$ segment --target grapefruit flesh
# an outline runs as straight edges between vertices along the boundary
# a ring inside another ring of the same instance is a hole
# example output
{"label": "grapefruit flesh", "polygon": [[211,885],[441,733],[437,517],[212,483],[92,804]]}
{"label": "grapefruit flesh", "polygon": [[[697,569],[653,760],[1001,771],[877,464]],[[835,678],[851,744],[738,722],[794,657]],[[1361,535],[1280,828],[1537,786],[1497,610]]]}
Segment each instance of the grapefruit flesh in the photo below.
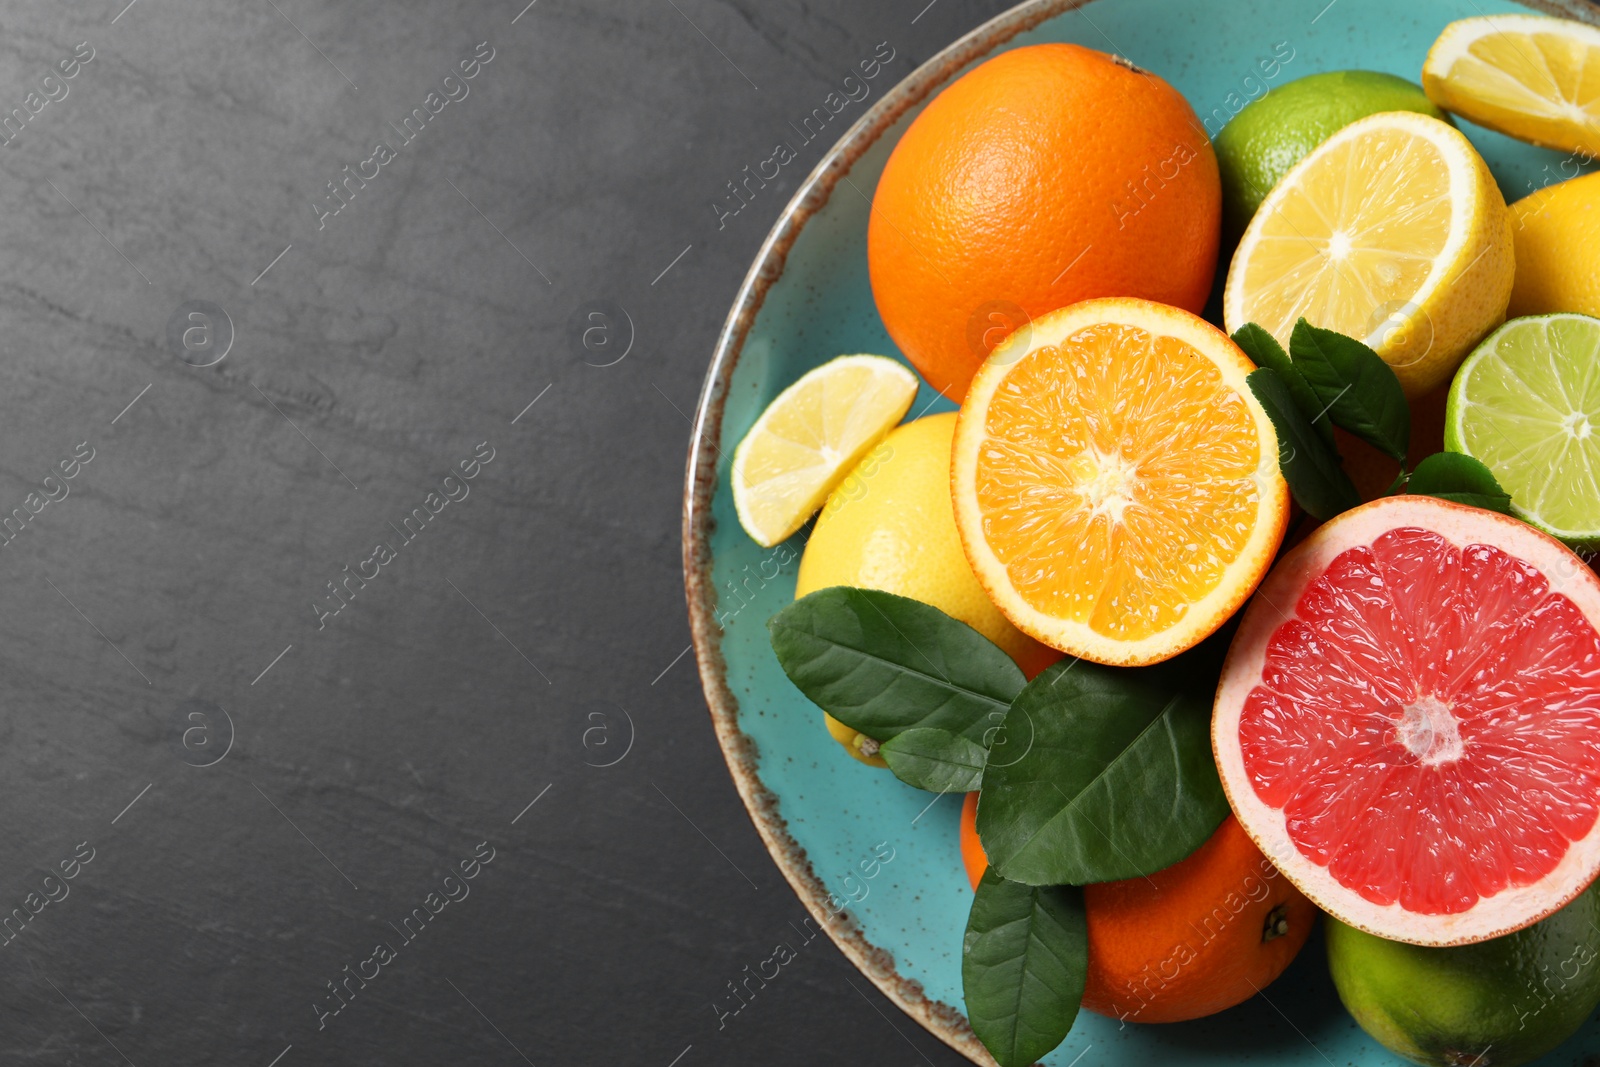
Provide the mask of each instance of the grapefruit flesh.
{"label": "grapefruit flesh", "polygon": [[1278,564],[1246,612],[1221,678],[1212,730],[1219,768],[1235,812],[1260,847],[1307,896],[1344,922],[1388,939],[1426,945],[1465,944],[1517,930],[1560,908],[1595,878],[1600,862],[1600,581],[1568,548],[1515,519],[1427,497],[1409,496],[1378,499],[1328,522]]}

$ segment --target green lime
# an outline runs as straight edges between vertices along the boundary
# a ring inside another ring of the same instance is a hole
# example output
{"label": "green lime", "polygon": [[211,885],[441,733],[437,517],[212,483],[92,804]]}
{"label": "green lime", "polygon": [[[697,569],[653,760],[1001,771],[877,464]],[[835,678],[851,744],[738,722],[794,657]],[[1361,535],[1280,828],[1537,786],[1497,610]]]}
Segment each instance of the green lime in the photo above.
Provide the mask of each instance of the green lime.
{"label": "green lime", "polygon": [[1327,918],[1326,939],[1330,970],[1341,1001],[1360,1025],[1388,1049],[1417,1063],[1447,1067],[1513,1067],[1525,1064],[1556,1047],[1580,1027],[1600,1000],[1600,895],[1593,886],[1555,914],[1521,931],[1480,943],[1453,947],[1423,947],[1385,940]]}
{"label": "green lime", "polygon": [[1296,164],[1331,135],[1359,118],[1385,111],[1413,111],[1449,121],[1416,84],[1388,73],[1353,70],[1318,73],[1284,84],[1245,106],[1214,138],[1224,197],[1224,229],[1230,240],[1236,241],[1271,188]]}
{"label": "green lime", "polygon": [[1510,496],[1514,514],[1577,549],[1600,548],[1600,372],[1600,319],[1573,313],[1516,318],[1504,324],[1478,345],[1458,369],[1448,395],[1444,437],[1446,449],[1470,455],[1486,465]]}

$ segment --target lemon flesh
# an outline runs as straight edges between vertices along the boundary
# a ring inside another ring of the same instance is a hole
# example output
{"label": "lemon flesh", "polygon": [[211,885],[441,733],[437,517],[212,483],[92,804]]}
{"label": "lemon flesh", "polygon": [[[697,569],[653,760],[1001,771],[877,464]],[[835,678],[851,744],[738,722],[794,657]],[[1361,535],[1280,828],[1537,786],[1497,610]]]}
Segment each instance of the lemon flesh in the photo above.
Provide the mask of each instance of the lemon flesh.
{"label": "lemon flesh", "polygon": [[830,492],[856,464],[907,413],[919,387],[914,373],[902,365],[881,355],[843,355],[807,373],[770,403],[735,451],[731,475],[735,508],[743,529],[759,544],[769,548],[793,535],[822,505]]}
{"label": "lemon flesh", "polygon": [[1423,69],[1423,87],[1436,104],[1483,126],[1540,146],[1595,155],[1600,153],[1600,29],[1575,21],[1529,15],[1469,18],[1448,24],[1430,51]]}
{"label": "lemon flesh", "polygon": [[1224,316],[1230,333],[1249,321],[1259,323],[1286,346],[1298,318],[1363,340],[1391,365],[1408,395],[1417,396],[1444,382],[1472,346],[1503,319],[1513,280],[1513,241],[1509,211],[1487,167],[1460,131],[1437,119],[1409,112],[1387,112],[1363,118],[1340,130],[1294,167],[1270,193],[1248,227],[1230,267],[1224,295]]}
{"label": "lemon flesh", "polygon": [[1580,549],[1600,546],[1600,320],[1575,313],[1513,319],[1487,338],[1463,364],[1451,388],[1447,403],[1445,439],[1446,447],[1483,461],[1510,495],[1513,511],[1522,519]]}
{"label": "lemon flesh", "polygon": [[1336,131],[1365,116],[1381,112],[1406,110],[1446,118],[1416,84],[1392,74],[1363,70],[1320,72],[1285,83],[1244,107],[1214,138],[1223,188],[1225,229],[1231,240],[1236,241],[1268,193],[1290,169]]}

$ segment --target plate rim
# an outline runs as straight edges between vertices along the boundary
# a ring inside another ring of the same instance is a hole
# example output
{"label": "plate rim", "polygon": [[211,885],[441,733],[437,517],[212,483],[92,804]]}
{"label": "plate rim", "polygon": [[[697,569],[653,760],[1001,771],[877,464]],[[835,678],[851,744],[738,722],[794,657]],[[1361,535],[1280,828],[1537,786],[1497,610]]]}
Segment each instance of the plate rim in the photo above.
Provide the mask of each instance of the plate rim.
{"label": "plate rim", "polygon": [[[715,524],[710,510],[717,486],[718,443],[731,380],[745,341],[770,289],[781,279],[789,253],[809,219],[825,206],[842,177],[904,114],[943,87],[963,67],[1051,18],[1102,0],[1026,0],[975,27],[929,58],[884,94],[823,155],[779,214],[744,278],[720,332],[695,409],[685,471],[681,533],[685,590],[692,640],[702,688],[719,745],[740,798],[772,860],[809,913],[855,968],[919,1025],[976,1064],[994,1065],[961,1010],[926,996],[920,982],[899,974],[892,953],[869,940],[848,908],[830,922],[829,893],[779,811],[779,799],[760,778],[756,743],[738,727],[739,700],[728,685],[715,616],[716,597],[710,536]],[[1533,11],[1600,26],[1600,12],[1582,0],[1512,0]]]}

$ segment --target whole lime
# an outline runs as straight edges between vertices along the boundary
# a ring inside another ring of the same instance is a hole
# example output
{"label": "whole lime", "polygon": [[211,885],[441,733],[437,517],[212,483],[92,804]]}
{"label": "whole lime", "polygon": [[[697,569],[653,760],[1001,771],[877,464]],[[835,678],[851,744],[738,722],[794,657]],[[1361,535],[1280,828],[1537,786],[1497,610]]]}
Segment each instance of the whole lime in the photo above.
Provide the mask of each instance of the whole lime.
{"label": "whole lime", "polygon": [[1245,106],[1213,139],[1222,180],[1225,241],[1236,242],[1267,193],[1297,163],[1331,135],[1359,118],[1386,111],[1412,111],[1449,121],[1416,84],[1394,75],[1373,71],[1353,70],[1318,73],[1287,83]]}
{"label": "whole lime", "polygon": [[1560,911],[1521,931],[1477,944],[1449,947],[1422,947],[1381,939],[1327,917],[1326,936],[1330,970],[1341,1001],[1360,1025],[1388,1049],[1417,1063],[1447,1067],[1510,1067],[1527,1063],[1556,1047],[1579,1028],[1600,1001],[1600,894],[1592,886]]}

